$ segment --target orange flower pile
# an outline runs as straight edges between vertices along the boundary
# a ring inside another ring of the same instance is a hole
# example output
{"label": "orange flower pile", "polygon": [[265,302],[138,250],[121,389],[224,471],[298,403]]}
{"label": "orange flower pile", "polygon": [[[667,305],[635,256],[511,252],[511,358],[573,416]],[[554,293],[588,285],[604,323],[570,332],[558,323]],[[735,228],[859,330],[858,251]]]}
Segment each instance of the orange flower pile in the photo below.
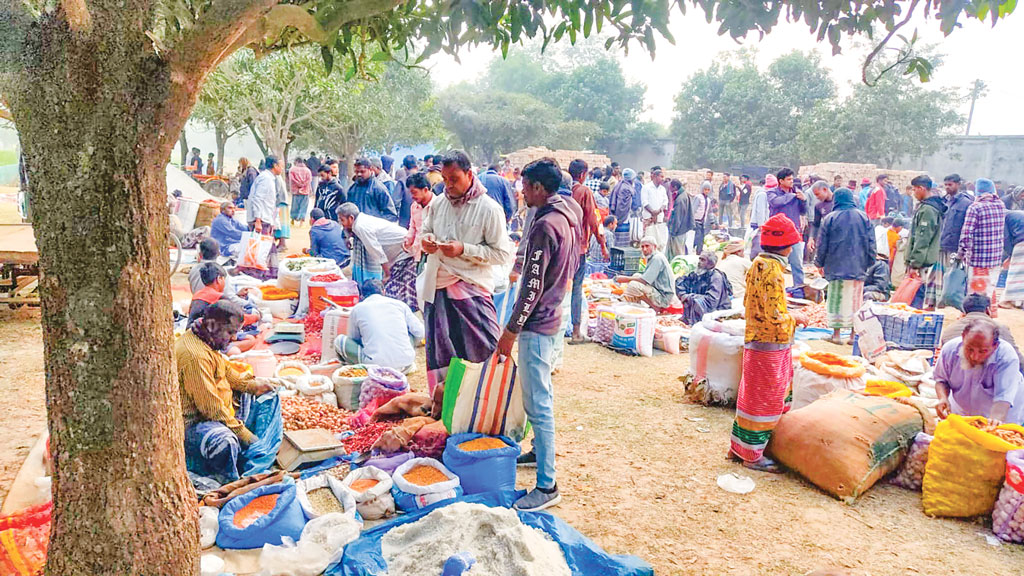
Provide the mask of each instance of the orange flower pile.
{"label": "orange flower pile", "polygon": [[427,486],[442,482],[447,481],[448,477],[438,469],[431,466],[427,466],[422,464],[413,467],[403,475],[404,479],[411,484],[419,486]]}
{"label": "orange flower pile", "polygon": [[259,286],[263,300],[272,301],[294,299],[298,298],[299,294],[294,291],[282,289],[274,286]]}

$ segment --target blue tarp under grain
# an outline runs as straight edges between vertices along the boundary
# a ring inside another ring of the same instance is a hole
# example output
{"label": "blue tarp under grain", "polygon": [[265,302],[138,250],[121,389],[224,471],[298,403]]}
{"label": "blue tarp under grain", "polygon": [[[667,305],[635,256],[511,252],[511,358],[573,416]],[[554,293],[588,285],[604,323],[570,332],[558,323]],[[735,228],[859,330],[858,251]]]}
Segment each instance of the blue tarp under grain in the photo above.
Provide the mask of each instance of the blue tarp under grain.
{"label": "blue tarp under grain", "polygon": [[[568,565],[575,576],[653,576],[654,572],[651,566],[637,557],[622,555],[610,555],[562,520],[546,512],[518,512],[523,524],[543,530],[555,541],[559,543]],[[325,576],[377,576],[387,573],[387,567],[381,555],[381,540],[384,534],[396,526],[416,521],[437,508],[457,501],[482,504],[494,507],[498,506],[509,507],[523,492],[512,492],[507,491],[476,494],[437,504],[413,513],[403,515],[366,531],[361,536],[346,547],[343,558],[325,572]]]}

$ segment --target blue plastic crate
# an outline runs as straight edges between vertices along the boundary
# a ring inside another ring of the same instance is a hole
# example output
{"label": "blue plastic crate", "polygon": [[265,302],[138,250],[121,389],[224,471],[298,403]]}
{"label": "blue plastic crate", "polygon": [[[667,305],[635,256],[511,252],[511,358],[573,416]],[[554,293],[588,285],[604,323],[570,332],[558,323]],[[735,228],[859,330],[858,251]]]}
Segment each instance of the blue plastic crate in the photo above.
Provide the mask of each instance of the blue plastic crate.
{"label": "blue plastic crate", "polygon": [[920,314],[913,314],[908,317],[893,315],[879,315],[886,341],[898,349],[935,349],[940,347],[941,335],[944,317],[940,314],[932,313],[924,313]]}

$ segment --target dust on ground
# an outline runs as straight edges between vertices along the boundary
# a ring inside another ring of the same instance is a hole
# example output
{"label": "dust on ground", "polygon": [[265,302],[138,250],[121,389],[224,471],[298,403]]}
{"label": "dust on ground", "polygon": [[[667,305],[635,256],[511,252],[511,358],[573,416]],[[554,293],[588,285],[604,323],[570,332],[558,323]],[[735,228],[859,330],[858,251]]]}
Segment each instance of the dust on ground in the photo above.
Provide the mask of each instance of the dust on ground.
{"label": "dust on ground", "polygon": [[[803,574],[829,567],[851,575],[908,574],[1019,574],[1024,561],[1024,545],[987,545],[988,520],[928,519],[921,510],[920,494],[879,483],[852,506],[841,503],[792,473],[774,475],[751,472],[725,459],[733,411],[684,403],[678,378],[688,370],[688,355],[630,358],[592,344],[580,346],[566,346],[565,364],[555,378],[558,474],[563,503],[552,511],[611,553],[635,554],[653,564],[656,574]],[[8,313],[0,318],[0,397],[7,399],[0,407],[0,497],[4,495],[45,421],[41,336],[37,316],[26,319]],[[729,471],[752,476],[758,485],[750,495],[734,495],[717,488],[716,477]],[[1000,320],[1009,323],[1019,341],[1024,341],[1024,311],[1000,311]],[[533,471],[520,470],[518,486],[532,487]],[[410,381],[417,390],[425,388],[422,370]],[[833,351],[838,347],[815,344]]]}

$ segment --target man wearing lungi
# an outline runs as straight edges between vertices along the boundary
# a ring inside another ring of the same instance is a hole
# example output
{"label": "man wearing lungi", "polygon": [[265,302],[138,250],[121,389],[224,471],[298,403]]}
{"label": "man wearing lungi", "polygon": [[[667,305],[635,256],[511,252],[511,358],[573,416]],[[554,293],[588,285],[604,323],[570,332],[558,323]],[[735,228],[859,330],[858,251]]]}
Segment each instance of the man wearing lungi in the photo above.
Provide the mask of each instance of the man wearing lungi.
{"label": "man wearing lungi", "polygon": [[914,213],[906,257],[907,276],[920,279],[922,284],[913,302],[914,307],[934,310],[942,293],[944,266],[940,256],[940,242],[942,225],[947,206],[933,191],[931,178],[925,174],[914,178],[911,183],[915,197],[919,203]]}
{"label": "man wearing lungi", "polygon": [[507,232],[504,210],[486,192],[486,188],[472,175],[470,158],[463,151],[451,151],[441,160],[444,192],[429,203],[431,208],[424,213],[421,246],[428,256],[423,272],[422,290],[419,294],[426,332],[426,356],[429,388],[436,401],[440,396],[433,393],[438,384],[443,384],[451,360],[456,357],[469,362],[483,362],[493,354],[500,333],[493,301],[494,281],[493,266],[506,263],[513,253],[513,246]]}
{"label": "man wearing lungi", "polygon": [[960,237],[956,259],[964,263],[968,272],[968,293],[977,293],[986,295],[990,301],[995,302],[995,293],[999,275],[1002,269],[1006,208],[1002,200],[998,197],[994,183],[988,179],[981,178],[975,182],[976,200],[967,209],[962,232]]}

